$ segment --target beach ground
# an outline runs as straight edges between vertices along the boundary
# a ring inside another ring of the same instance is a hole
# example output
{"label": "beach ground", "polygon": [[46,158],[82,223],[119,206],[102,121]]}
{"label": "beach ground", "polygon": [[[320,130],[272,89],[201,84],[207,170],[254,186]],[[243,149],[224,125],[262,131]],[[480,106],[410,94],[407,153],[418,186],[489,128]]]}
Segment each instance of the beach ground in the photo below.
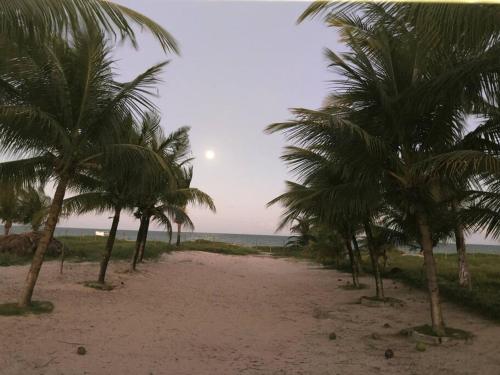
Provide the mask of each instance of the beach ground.
{"label": "beach ground", "polygon": [[[349,275],[332,270],[326,270],[310,262],[259,256],[231,256],[198,252],[176,252],[164,255],[159,261],[140,265],[140,271],[133,274],[127,273],[128,263],[114,262],[109,270],[109,281],[117,287],[111,291],[100,291],[83,286],[81,282],[96,279],[98,263],[66,263],[63,276],[59,274],[59,263],[54,261],[44,264],[35,295],[35,300],[50,300],[56,307],[51,314],[16,317],[0,317],[0,374],[121,374],[175,374],[417,374],[500,374],[500,326],[447,303],[443,306],[447,325],[473,332],[476,337],[469,343],[454,342],[439,346],[428,346],[424,352],[417,351],[414,342],[398,334],[400,330],[428,322],[428,304],[424,293],[386,279],[386,295],[404,300],[406,307],[368,307],[356,303],[362,295],[373,295],[373,289],[347,290],[340,288],[349,282]],[[16,301],[29,266],[0,267],[0,302]],[[393,358],[387,360],[383,354],[389,348],[395,353]],[[86,347],[86,355],[77,355],[78,346]],[[371,286],[370,278],[363,278],[362,282]],[[333,331],[337,337],[333,341],[328,337]]]}

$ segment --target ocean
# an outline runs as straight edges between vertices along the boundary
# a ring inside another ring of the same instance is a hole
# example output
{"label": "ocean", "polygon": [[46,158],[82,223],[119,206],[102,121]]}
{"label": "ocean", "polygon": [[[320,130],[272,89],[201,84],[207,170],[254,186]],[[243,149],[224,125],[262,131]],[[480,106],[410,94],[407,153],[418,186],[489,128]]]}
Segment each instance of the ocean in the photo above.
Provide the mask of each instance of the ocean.
{"label": "ocean", "polygon": [[[213,241],[217,241],[246,246],[284,246],[287,240],[288,236],[272,235],[234,234],[222,233],[186,232],[181,234],[181,241],[185,241],[201,239]],[[55,236],[94,236],[96,231],[100,231],[109,232],[109,228],[81,228],[59,227],[55,229]],[[150,230],[148,233],[148,240],[168,242],[168,235],[166,231],[156,231]],[[137,230],[117,230],[117,238],[127,240],[135,240],[137,235]],[[31,230],[26,226],[12,226],[12,233],[20,233]],[[172,238],[173,243],[176,239],[176,232],[174,232]]]}
{"label": "ocean", "polygon": [[[220,233],[186,232],[181,234],[181,241],[185,241],[201,239],[213,241],[217,241],[246,246],[284,246],[287,241],[288,236],[273,235],[238,234]],[[96,231],[103,231],[108,232],[110,228],[80,228],[60,227],[55,230],[55,236],[94,236]],[[483,253],[484,254],[500,254],[500,245],[467,244],[467,250],[469,254]],[[168,242],[168,235],[166,231],[157,231],[149,230],[148,237],[149,240]],[[450,254],[455,254],[456,251],[454,243],[448,243],[444,244],[439,244],[435,249],[435,253]],[[131,240],[135,240],[137,233],[135,230],[118,230],[117,235],[117,239]],[[25,232],[31,229],[25,226],[12,226],[12,232],[17,233]],[[175,232],[171,241],[175,242],[176,236]]]}

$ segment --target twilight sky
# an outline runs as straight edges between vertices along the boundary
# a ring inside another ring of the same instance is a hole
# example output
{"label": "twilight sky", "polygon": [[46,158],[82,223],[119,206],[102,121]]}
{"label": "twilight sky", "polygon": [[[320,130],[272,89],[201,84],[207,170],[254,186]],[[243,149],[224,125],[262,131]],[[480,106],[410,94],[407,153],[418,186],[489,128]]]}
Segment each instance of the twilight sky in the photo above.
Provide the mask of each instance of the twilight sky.
{"label": "twilight sky", "polygon": [[[211,195],[217,207],[217,215],[203,209],[190,208],[189,212],[199,232],[273,234],[279,220],[280,207],[266,208],[266,203],[284,190],[284,180],[289,177],[279,157],[285,142],[281,135],[264,135],[263,130],[268,124],[291,118],[287,109],[295,107],[318,108],[328,92],[332,73],[328,71],[323,51],[325,47],[337,50],[341,47],[333,30],[327,28],[318,20],[296,25],[295,21],[307,6],[306,2],[263,1],[157,0],[114,0],[148,16],[164,26],[179,41],[182,56],[165,56],[157,42],[146,32],[139,37],[139,51],[127,45],[117,47],[115,53],[123,80],[131,79],[152,65],[166,59],[172,60],[165,71],[156,101],[161,111],[165,131],[169,132],[180,126],[187,125],[191,127],[192,152],[195,158],[193,186],[201,189]],[[62,220],[61,226],[107,228],[111,225],[108,215],[85,215]],[[120,229],[137,229],[138,223],[131,215],[123,216],[120,225]],[[485,240],[479,232],[468,237],[472,243],[498,243],[492,240]],[[211,160],[204,158],[207,150],[215,151],[215,158]]]}
{"label": "twilight sky", "polygon": [[[296,25],[295,21],[308,4],[303,2],[236,2],[212,1],[118,0],[117,2],[139,11],[161,24],[179,41],[182,56],[165,56],[157,42],[146,33],[141,36],[138,51],[126,45],[117,49],[118,66],[123,79],[129,79],[156,63],[165,59],[171,60],[165,71],[157,102],[163,117],[163,128],[168,132],[182,125],[191,125],[192,152],[195,159],[193,185],[212,195],[217,207],[217,214],[194,208],[189,211],[198,231],[207,232],[273,234],[281,212],[279,207],[266,208],[266,203],[284,190],[284,181],[287,177],[286,169],[279,159],[284,140],[280,135],[267,135],[262,132],[268,124],[289,119],[288,108],[300,106],[314,108],[319,107],[328,90],[328,81],[332,75],[327,70],[322,51],[325,46],[333,48],[336,42],[335,34],[318,21]],[[62,226],[107,228],[110,224],[107,215],[85,215],[64,220]],[[139,223],[131,216],[122,218],[120,229],[136,229]],[[209,148],[215,151],[215,159],[207,160],[204,154]]]}

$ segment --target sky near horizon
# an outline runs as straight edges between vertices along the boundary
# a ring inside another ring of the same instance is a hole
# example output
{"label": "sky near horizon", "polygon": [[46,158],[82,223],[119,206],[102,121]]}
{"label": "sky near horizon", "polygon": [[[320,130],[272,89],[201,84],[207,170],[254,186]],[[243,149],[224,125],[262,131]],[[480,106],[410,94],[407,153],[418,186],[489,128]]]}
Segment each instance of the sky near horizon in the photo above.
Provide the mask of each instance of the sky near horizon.
{"label": "sky near horizon", "polygon": [[[164,81],[159,87],[159,97],[155,100],[161,110],[163,127],[167,133],[183,125],[190,125],[194,172],[193,185],[212,195],[217,208],[216,215],[204,209],[188,208],[198,232],[246,233],[251,234],[274,234],[281,212],[279,207],[266,208],[266,203],[285,190],[284,181],[287,177],[286,169],[279,157],[285,142],[282,135],[265,135],[263,129],[271,123],[290,119],[288,108],[297,107],[318,108],[328,91],[328,81],[331,77],[323,53],[324,47],[335,47],[336,40],[335,33],[318,21],[309,21],[297,26],[296,19],[307,6],[306,2],[243,2],[205,1],[117,0],[117,2],[145,14],[166,28],[179,41],[181,56],[165,55],[154,38],[146,33],[140,34],[138,51],[127,45],[116,47],[117,66],[122,79],[130,79],[154,64],[166,59],[171,60],[162,76]],[[61,226],[105,228],[110,225],[109,214],[72,217],[61,222]],[[121,218],[120,229],[137,229],[138,223],[131,215]],[[207,150],[213,150],[216,156],[210,160],[204,157]]]}

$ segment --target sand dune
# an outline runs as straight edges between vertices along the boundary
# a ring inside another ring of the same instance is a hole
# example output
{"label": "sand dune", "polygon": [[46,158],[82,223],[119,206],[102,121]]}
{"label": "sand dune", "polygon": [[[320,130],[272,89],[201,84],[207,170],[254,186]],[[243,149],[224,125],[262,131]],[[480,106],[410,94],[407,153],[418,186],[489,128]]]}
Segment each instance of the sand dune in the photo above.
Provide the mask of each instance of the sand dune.
{"label": "sand dune", "polygon": [[[401,329],[428,321],[428,306],[424,294],[386,280],[388,295],[402,299],[408,304],[405,308],[372,308],[353,303],[362,295],[371,294],[370,290],[348,291],[338,288],[349,280],[348,275],[330,270],[323,270],[310,263],[264,257],[241,257],[195,252],[182,252],[164,256],[160,262],[141,265],[141,272],[135,274],[121,273],[126,264],[114,264],[110,271],[110,281],[119,286],[111,292],[98,291],[84,287],[79,282],[95,278],[98,265],[68,263],[62,276],[58,275],[58,264],[50,261],[44,265],[34,299],[53,301],[55,311],[48,315],[23,317],[0,317],[0,374],[187,374],[482,374],[487,375],[500,374],[500,327],[451,305],[444,305],[448,325],[473,331],[477,336],[471,344],[460,343],[450,347],[429,347],[426,352],[417,352],[414,344],[396,334]],[[15,300],[28,267],[0,267],[0,301]],[[393,359],[385,360],[384,353],[388,347],[396,353]],[[86,347],[87,355],[75,354],[79,344]],[[329,340],[329,332],[336,332],[337,340]],[[379,333],[380,339],[372,339],[371,333]],[[389,322],[390,328],[382,327]]]}

